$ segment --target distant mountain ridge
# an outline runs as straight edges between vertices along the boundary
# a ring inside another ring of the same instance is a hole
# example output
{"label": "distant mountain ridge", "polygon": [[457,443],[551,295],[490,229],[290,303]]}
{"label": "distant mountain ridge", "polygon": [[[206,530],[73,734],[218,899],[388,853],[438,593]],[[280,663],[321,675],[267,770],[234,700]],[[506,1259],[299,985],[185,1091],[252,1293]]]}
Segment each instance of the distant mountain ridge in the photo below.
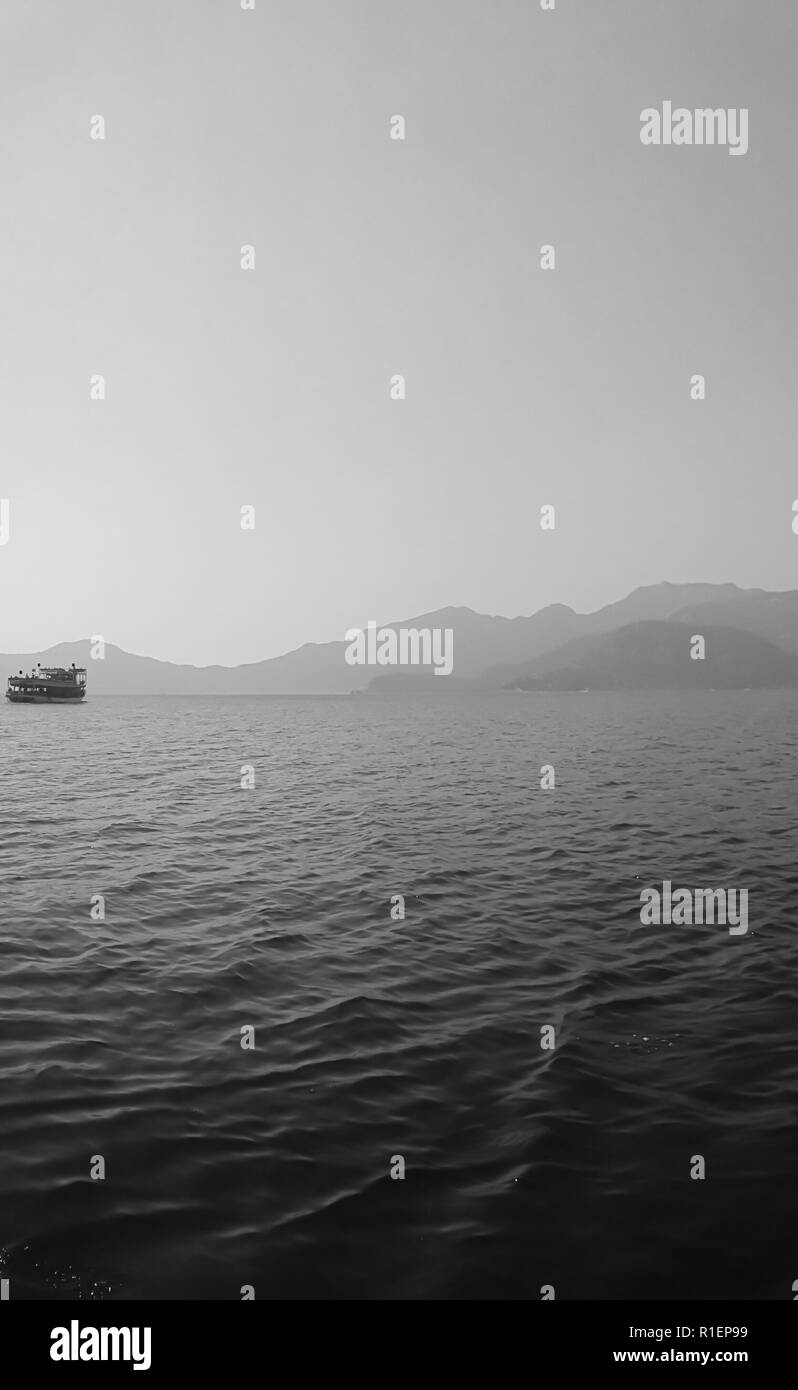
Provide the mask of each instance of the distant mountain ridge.
{"label": "distant mountain ridge", "polygon": [[705,646],[703,658],[694,660],[691,651],[698,625],[674,620],[646,620],[603,634],[579,638],[552,653],[537,659],[529,669],[512,683],[517,688],[528,690],[636,689],[677,688],[732,689],[798,686],[798,657],[756,634],[726,625],[702,624],[699,631]]}
{"label": "distant mountain ridge", "polygon": [[[781,657],[798,657],[798,591],[743,590],[734,584],[665,584],[640,587],[621,600],[586,615],[564,605],[552,604],[529,616],[513,618],[480,614],[466,607],[453,607],[382,625],[386,628],[451,628],[454,635],[453,690],[475,684],[482,688],[548,681],[551,688],[571,688],[556,682],[592,673],[594,679],[609,682],[615,662],[620,683],[680,682],[681,649],[674,634],[655,634],[644,625],[654,624],[678,626],[681,644],[686,626],[699,633],[714,630],[708,660],[715,662],[714,684],[738,680],[744,685],[793,683],[793,664]],[[90,694],[171,694],[346,693],[367,688],[377,678],[385,690],[402,674],[381,667],[347,665],[345,641],[303,645],[276,658],[231,667],[182,665],[135,655],[107,642],[104,660],[92,660],[90,640],[61,644],[33,653],[3,655],[0,676],[42,665],[86,665]],[[691,660],[689,669],[703,666],[704,677],[692,670],[689,681],[704,681],[710,666]],[[624,629],[628,633],[620,642],[608,643],[607,637]],[[761,664],[761,679],[741,678],[755,673],[756,662]],[[433,678],[435,686],[446,688],[448,677]],[[422,676],[421,668],[411,668],[411,675]],[[745,641],[746,636],[759,639],[759,645]],[[570,669],[570,677],[556,674]]]}

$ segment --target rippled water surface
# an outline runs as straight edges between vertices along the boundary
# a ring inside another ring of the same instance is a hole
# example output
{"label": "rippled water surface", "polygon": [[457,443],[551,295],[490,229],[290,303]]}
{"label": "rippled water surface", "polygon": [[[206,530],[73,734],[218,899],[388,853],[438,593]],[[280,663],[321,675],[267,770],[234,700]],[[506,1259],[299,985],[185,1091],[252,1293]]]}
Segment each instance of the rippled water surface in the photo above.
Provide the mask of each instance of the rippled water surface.
{"label": "rippled water surface", "polygon": [[[94,698],[81,708],[0,707],[2,794],[0,970],[0,1266],[16,1297],[237,1299],[245,1283],[261,1298],[537,1297],[551,1283],[560,1298],[790,1298],[798,1270],[798,961],[795,692],[377,698]],[[748,887],[750,931],[737,939],[718,926],[640,926],[640,889],[667,879],[677,887]],[[540,790],[541,765],[555,765],[556,790]],[[692,1155],[706,1159],[706,1180],[690,1180]],[[390,918],[393,894],[405,895],[405,921]],[[90,1180],[91,1158],[102,1155],[107,1178]],[[395,1155],[406,1159],[405,1181],[388,1176]],[[105,921],[91,920],[91,899],[104,895]],[[555,1026],[555,1050],[540,1048],[544,1026]],[[240,789],[243,765],[255,768],[255,788]],[[255,1049],[240,1046],[245,1026],[255,1027]]]}

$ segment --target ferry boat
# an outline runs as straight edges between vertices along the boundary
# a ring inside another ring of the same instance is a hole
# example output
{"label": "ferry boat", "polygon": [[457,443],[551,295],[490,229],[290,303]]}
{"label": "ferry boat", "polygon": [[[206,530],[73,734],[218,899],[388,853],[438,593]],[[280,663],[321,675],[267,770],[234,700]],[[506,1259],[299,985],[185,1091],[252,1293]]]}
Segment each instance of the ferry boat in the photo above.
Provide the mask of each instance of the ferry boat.
{"label": "ferry boat", "polygon": [[55,703],[83,701],[86,693],[86,668],[76,668],[74,664],[69,668],[46,668],[39,666],[29,676],[20,672],[15,676],[8,677],[6,697],[9,701],[25,703]]}

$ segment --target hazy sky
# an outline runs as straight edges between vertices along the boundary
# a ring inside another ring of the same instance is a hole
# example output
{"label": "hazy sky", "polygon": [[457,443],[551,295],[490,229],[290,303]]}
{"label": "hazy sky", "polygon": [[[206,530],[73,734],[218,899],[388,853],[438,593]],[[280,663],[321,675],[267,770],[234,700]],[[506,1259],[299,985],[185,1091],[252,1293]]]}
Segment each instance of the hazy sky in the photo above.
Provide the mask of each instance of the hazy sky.
{"label": "hazy sky", "polygon": [[[798,587],[796,388],[796,69],[798,5],[786,0],[558,0],[553,14],[529,0],[261,0],[252,13],[230,0],[7,0],[2,5],[0,270],[1,496],[11,499],[10,538],[0,549],[0,651],[27,651],[93,634],[142,654],[194,662],[259,660],[307,641],[341,639],[346,629],[457,603],[514,617],[556,600],[589,611],[645,582],[707,580],[783,589]],[[749,152],[740,158],[721,148],[641,146],[640,111],[668,99],[684,107],[749,107]],[[556,245],[557,270],[540,271],[540,244]],[[557,506],[556,532],[540,531],[539,507]],[[105,374],[107,400],[89,400],[91,374]],[[406,375],[407,400],[390,401],[391,374]],[[692,374],[706,375],[707,400],[690,400]],[[389,118],[404,115],[406,141],[389,139]],[[255,531],[240,529],[241,505],[256,506]],[[106,141],[89,139],[92,115],[106,118]],[[255,271],[240,269],[241,245],[255,245]]]}

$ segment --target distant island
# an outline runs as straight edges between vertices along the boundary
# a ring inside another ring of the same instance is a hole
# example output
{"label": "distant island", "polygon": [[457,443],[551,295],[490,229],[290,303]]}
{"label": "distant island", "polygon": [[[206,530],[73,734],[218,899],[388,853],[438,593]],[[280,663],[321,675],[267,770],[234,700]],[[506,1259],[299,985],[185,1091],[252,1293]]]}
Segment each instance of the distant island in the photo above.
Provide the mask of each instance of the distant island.
{"label": "distant island", "polygon": [[[436,680],[422,668],[389,669],[346,664],[346,641],[306,645],[272,659],[230,667],[180,665],[131,654],[107,641],[103,660],[92,660],[90,640],[62,643],[41,652],[4,654],[2,677],[37,666],[88,667],[88,694],[371,694],[434,689],[437,696],[472,690],[542,690],[789,687],[798,685],[798,590],[779,592],[740,588],[733,584],[658,584],[636,589],[625,598],[586,615],[563,605],[550,605],[527,617],[509,618],[481,614],[464,607],[447,608],[382,626],[389,628],[452,628],[454,635],[453,675]],[[690,641],[698,633],[706,640],[705,660],[690,659]]]}

